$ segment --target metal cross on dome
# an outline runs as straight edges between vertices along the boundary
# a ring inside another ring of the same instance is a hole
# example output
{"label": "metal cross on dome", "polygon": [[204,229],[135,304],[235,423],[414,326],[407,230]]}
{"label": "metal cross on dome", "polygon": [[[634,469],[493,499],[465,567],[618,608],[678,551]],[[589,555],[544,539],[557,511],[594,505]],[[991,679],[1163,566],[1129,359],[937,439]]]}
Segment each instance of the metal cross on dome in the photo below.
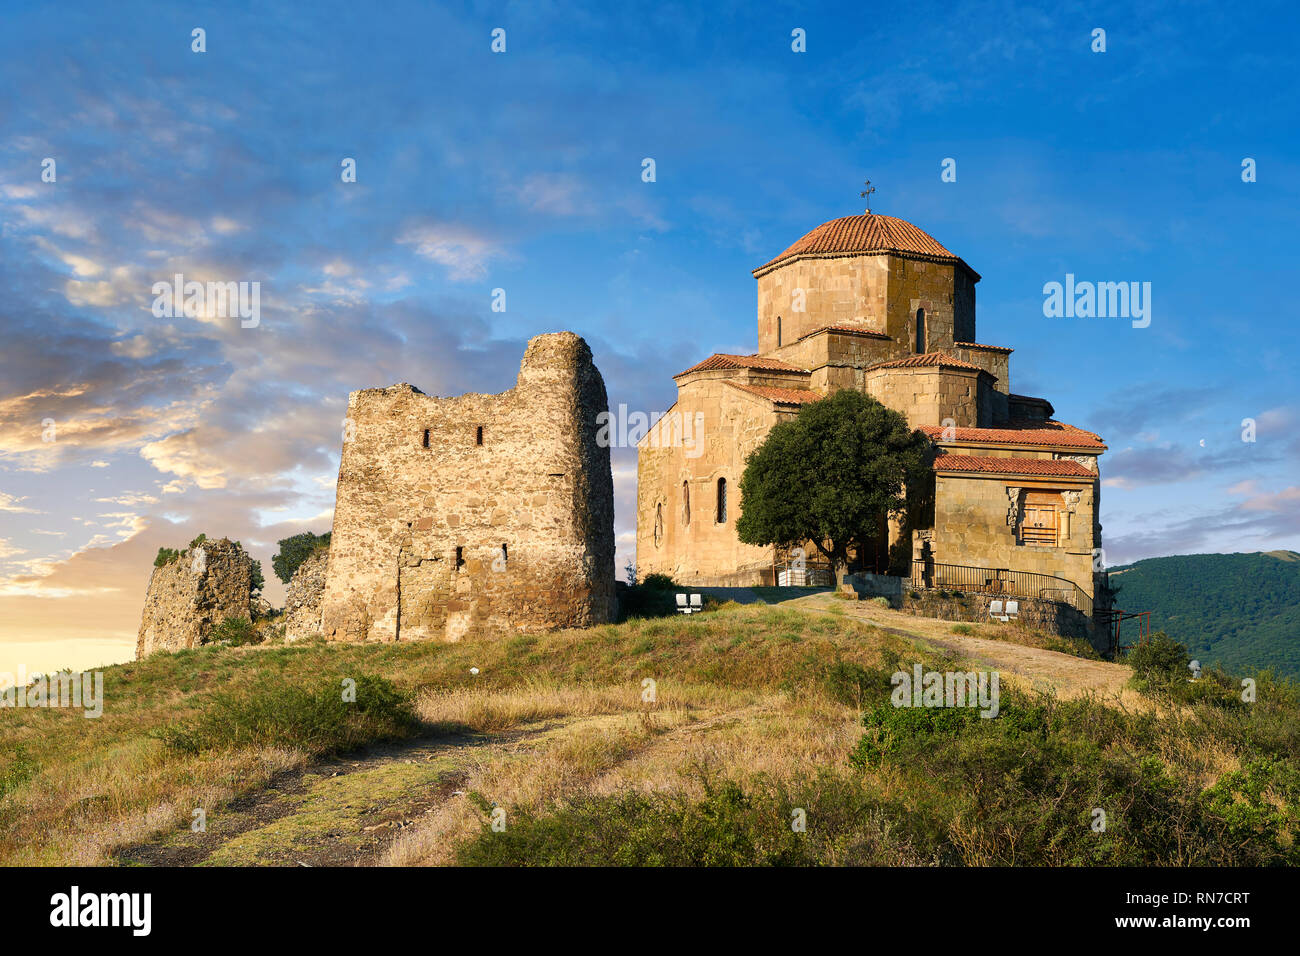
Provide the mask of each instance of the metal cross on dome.
{"label": "metal cross on dome", "polygon": [[867,200],[868,206],[866,210],[867,215],[871,213],[869,206],[870,202],[870,195],[876,191],[875,187],[871,185],[870,180],[868,179],[864,181],[865,189],[860,193],[860,197]]}

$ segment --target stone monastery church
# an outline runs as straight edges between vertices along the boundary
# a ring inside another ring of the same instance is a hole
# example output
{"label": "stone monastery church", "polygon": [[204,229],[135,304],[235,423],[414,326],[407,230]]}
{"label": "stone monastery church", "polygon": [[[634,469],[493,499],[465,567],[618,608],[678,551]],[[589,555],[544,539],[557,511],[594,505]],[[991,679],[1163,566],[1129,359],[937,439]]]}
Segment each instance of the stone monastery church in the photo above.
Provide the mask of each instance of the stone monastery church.
{"label": "stone monastery church", "polygon": [[[984,590],[998,568],[1022,573],[1064,593],[1043,595],[1070,603],[1091,617],[1095,596],[1093,551],[1101,547],[1098,458],[1107,448],[1098,435],[1055,420],[1049,400],[1015,393],[1010,376],[1011,347],[977,343],[976,286],[981,277],[964,261],[911,222],[869,212],[824,222],[756,271],[758,351],[750,355],[713,354],[677,375],[678,401],[639,443],[636,562],[639,574],[662,573],[685,585],[728,586],[776,583],[792,557],[777,548],[746,545],[737,538],[739,483],[747,458],[776,423],[796,416],[801,406],[843,388],[859,389],[900,413],[938,445],[934,468],[933,509],[912,527],[884,524],[874,545],[857,556],[857,570],[919,576],[930,586]],[[698,423],[685,437],[669,433],[681,421]],[[810,545],[804,549],[810,565],[818,552]]]}

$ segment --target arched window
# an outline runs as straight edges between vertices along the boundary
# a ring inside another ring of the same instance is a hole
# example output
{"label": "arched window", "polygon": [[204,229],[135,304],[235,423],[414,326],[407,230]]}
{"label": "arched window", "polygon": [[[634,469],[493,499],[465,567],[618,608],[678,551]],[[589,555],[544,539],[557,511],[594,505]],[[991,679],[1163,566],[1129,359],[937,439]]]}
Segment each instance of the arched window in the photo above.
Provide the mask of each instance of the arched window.
{"label": "arched window", "polygon": [[690,499],[689,482],[684,480],[682,484],[683,512],[683,521],[685,525],[690,525]]}
{"label": "arched window", "polygon": [[925,311],[923,308],[919,308],[916,313],[916,343],[915,350],[918,355],[926,352],[926,340]]}
{"label": "arched window", "polygon": [[717,481],[717,496],[716,517],[717,523],[725,524],[727,520],[727,485],[725,477],[720,477]]}
{"label": "arched window", "polygon": [[653,528],[653,540],[655,547],[661,547],[663,539],[663,524],[662,503],[656,504],[656,513]]}

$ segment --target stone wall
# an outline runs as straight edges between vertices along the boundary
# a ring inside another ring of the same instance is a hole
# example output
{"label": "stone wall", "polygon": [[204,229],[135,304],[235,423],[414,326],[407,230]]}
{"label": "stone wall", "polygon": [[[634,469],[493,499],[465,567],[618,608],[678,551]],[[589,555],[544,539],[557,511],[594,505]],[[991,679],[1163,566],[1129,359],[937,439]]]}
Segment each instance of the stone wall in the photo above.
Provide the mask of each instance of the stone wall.
{"label": "stone wall", "polygon": [[321,633],[321,609],[328,567],[329,549],[324,547],[315,551],[304,560],[292,577],[287,587],[284,611],[285,634],[288,640],[297,640]]}
{"label": "stone wall", "polygon": [[884,405],[905,415],[911,427],[943,425],[949,419],[958,427],[988,427],[992,422],[992,387],[986,376],[975,370],[934,367],[915,368],[880,368],[865,373],[865,391]]}
{"label": "stone wall", "polygon": [[213,627],[229,617],[252,620],[250,593],[253,561],[237,543],[224,539],[203,542],[184,551],[170,563],[154,569],[149,582],[137,643],[137,660],[158,650],[178,650],[196,647],[206,642]]}
{"label": "stone wall", "polygon": [[898,576],[868,573],[845,574],[843,584],[849,587],[862,598],[885,597],[890,599],[893,606],[898,607],[902,600],[904,579]]}
{"label": "stone wall", "polygon": [[586,343],[571,331],[538,336],[529,342],[514,389],[498,394],[435,398],[407,384],[351,393],[321,618],[321,634],[332,640],[458,639],[473,632],[538,630],[603,623],[615,618],[612,477],[608,443],[601,444],[599,415],[608,409],[605,387]]}
{"label": "stone wall", "polygon": [[[1061,636],[1088,641],[1100,652],[1107,650],[1107,638],[1104,629],[1095,628],[1090,618],[1069,605],[1051,601],[1012,597],[1019,605],[1018,621],[1032,628]],[[951,592],[945,594],[931,590],[913,590],[904,588],[899,609],[906,614],[960,622],[985,623],[990,622],[989,607],[992,598],[988,595]]]}
{"label": "stone wall", "polygon": [[[1000,476],[960,476],[942,475],[936,477],[934,526],[928,537],[932,555],[936,563],[992,568],[1002,568],[1061,577],[1076,584],[1088,595],[1093,594],[1093,553],[1099,534],[1095,519],[1096,481],[1057,479],[1046,480]],[[1062,495],[1059,544],[1054,547],[1020,544],[1016,531],[1027,491],[1056,492]]]}
{"label": "stone wall", "polygon": [[[735,387],[723,378],[692,377],[681,384],[678,401],[670,412],[692,422],[696,413],[703,413],[705,425],[694,447],[673,441],[669,432],[671,417],[663,418],[640,445],[638,457],[636,562],[639,577],[660,572],[687,586],[730,586],[771,583],[774,548],[743,544],[736,535],[735,523],[740,514],[740,480],[747,456],[762,442],[773,425],[798,413],[794,407],[774,407],[771,402]],[[717,521],[718,480],[726,480],[726,521]]]}
{"label": "stone wall", "polygon": [[[873,255],[796,259],[757,278],[758,352],[766,354],[820,328],[833,325],[857,325],[886,333],[886,306],[890,255]],[[796,290],[802,290],[804,311],[795,311],[797,299]],[[897,357],[899,347],[895,344],[888,358]],[[780,316],[780,340],[778,344],[777,321]]]}

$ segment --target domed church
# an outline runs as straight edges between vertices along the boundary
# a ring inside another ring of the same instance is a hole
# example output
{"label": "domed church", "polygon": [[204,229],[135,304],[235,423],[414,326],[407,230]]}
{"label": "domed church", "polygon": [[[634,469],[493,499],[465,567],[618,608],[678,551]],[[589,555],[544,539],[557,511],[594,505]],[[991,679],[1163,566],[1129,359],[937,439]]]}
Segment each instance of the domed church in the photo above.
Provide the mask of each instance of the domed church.
{"label": "domed church", "polygon": [[637,573],[660,572],[685,585],[722,586],[800,583],[819,558],[811,544],[797,553],[740,543],[734,527],[740,513],[739,482],[746,460],[775,423],[796,416],[801,406],[845,387],[862,391],[902,414],[937,444],[932,510],[907,527],[891,520],[855,558],[855,570],[909,576],[932,587],[943,581],[963,590],[996,590],[1012,572],[1091,616],[1094,593],[1094,551],[1100,547],[1098,458],[1107,448],[1098,435],[1055,420],[1049,400],[1015,393],[1010,377],[1011,347],[979,343],[976,328],[976,271],[912,222],[868,212],[824,222],[752,273],[757,282],[757,352],[749,355],[714,354],[676,375],[677,402],[638,444]]}

